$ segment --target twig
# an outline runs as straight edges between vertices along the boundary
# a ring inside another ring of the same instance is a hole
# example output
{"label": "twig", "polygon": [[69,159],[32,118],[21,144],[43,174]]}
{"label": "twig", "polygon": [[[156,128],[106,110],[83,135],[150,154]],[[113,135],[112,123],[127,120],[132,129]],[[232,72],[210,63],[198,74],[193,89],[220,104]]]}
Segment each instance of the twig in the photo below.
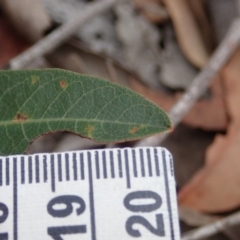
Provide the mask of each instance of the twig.
{"label": "twig", "polygon": [[72,35],[73,35],[77,28],[78,28],[88,20],[93,17],[115,5],[120,0],[106,0],[102,1],[97,1],[93,3],[89,3],[81,14],[77,16],[70,21],[64,24],[48,35],[44,38],[39,41],[31,47],[21,54],[11,60],[8,65],[8,68],[13,69],[21,69],[33,60],[53,50],[60,45],[67,39]]}
{"label": "twig", "polygon": [[230,226],[232,226],[236,225],[240,223],[240,212],[238,212],[234,214],[221,220],[217,221],[213,223],[199,228],[195,230],[193,230],[187,233],[182,236],[181,240],[196,240],[205,238],[213,235],[217,233],[218,232],[222,231]]}
{"label": "twig", "polygon": [[[206,66],[195,78],[192,83],[180,99],[172,108],[169,113],[169,117],[171,118],[174,128],[180,122],[192,107],[199,98],[207,89],[213,80],[215,75],[219,72],[229,59],[237,48],[240,42],[240,19],[236,19],[232,24],[228,33],[220,45],[215,52]],[[144,139],[140,141],[135,145],[136,147],[145,146],[157,146],[167,137],[169,133],[157,135]]]}

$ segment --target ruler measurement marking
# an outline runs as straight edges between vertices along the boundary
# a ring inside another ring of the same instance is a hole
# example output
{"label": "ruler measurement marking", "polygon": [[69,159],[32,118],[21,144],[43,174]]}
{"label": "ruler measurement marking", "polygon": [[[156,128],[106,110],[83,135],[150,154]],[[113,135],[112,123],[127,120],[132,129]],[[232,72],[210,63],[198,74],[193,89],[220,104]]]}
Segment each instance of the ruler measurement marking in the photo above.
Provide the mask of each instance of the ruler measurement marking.
{"label": "ruler measurement marking", "polygon": [[80,153],[80,168],[81,174],[81,178],[83,181],[85,177],[84,174],[84,164],[83,153]]}
{"label": "ruler measurement marking", "polygon": [[94,199],[93,185],[92,168],[92,164],[91,153],[89,152],[87,152],[88,162],[88,166],[89,184],[89,192],[90,208],[90,212],[91,226],[91,230],[92,240],[96,240],[96,234],[95,217]]}
{"label": "ruler measurement marking", "polygon": [[32,181],[32,157],[28,157],[28,169],[29,179],[28,180],[31,185]]}
{"label": "ruler measurement marking", "polygon": [[55,192],[55,170],[54,155],[52,154],[50,155],[51,161],[51,188],[52,192]]}
{"label": "ruler measurement marking", "polygon": [[65,157],[65,164],[66,176],[66,180],[69,181],[70,180],[69,169],[69,156],[66,152]]}
{"label": "ruler measurement marking", "polygon": [[39,175],[39,157],[37,154],[35,157],[35,171],[36,175],[35,173],[36,181],[36,183],[39,183],[40,182]]}
{"label": "ruler measurement marking", "polygon": [[30,157],[28,157],[28,181],[31,185],[32,181],[32,158]]}
{"label": "ruler measurement marking", "polygon": [[152,159],[150,153],[150,149],[147,149],[147,156],[148,164],[149,176],[152,177],[152,165],[151,161]]}
{"label": "ruler measurement marking", "polygon": [[130,178],[129,167],[128,151],[127,149],[126,149],[124,150],[125,158],[125,164],[126,176],[127,188],[131,188]]}
{"label": "ruler measurement marking", "polygon": [[140,157],[141,169],[142,177],[145,177],[145,167],[144,160],[143,151],[144,150],[140,149]]}
{"label": "ruler measurement marking", "polygon": [[160,176],[159,162],[157,149],[155,147],[154,149],[154,153],[155,163],[156,175],[159,176]]}
{"label": "ruler measurement marking", "polygon": [[115,178],[114,164],[113,153],[114,152],[110,151],[110,161],[111,173],[111,177],[114,178]]}
{"label": "ruler measurement marking", "polygon": [[62,179],[62,163],[61,154],[59,154],[57,155],[58,163],[58,181],[60,181],[61,183]]}
{"label": "ruler measurement marking", "polygon": [[106,155],[105,151],[102,151],[102,157],[103,171],[103,176],[106,180],[107,176],[107,172],[106,159]]}
{"label": "ruler measurement marking", "polygon": [[6,158],[6,170],[5,168],[6,174],[6,185],[9,185],[10,183],[9,169],[9,158]]}
{"label": "ruler measurement marking", "polygon": [[2,159],[0,159],[0,185],[1,187],[3,183],[1,182],[3,182],[2,175],[3,175],[2,172]]}
{"label": "ruler measurement marking", "polygon": [[24,184],[25,182],[25,161],[24,157],[21,157],[21,184]]}
{"label": "ruler measurement marking", "polygon": [[134,177],[137,177],[138,176],[137,171],[136,155],[135,149],[132,149],[132,153],[133,165]]}
{"label": "ruler measurement marking", "polygon": [[43,175],[44,179],[44,182],[46,182],[48,177],[47,170],[47,158],[45,154],[43,157],[43,173],[44,177]]}
{"label": "ruler measurement marking", "polygon": [[118,150],[118,156],[117,154],[118,158],[118,162],[119,172],[119,177],[122,178],[123,176],[122,165],[121,152],[122,151]]}
{"label": "ruler measurement marking", "polygon": [[14,158],[13,161],[13,234],[14,240],[17,240],[18,238],[18,207],[18,203],[17,180],[17,158]]}
{"label": "ruler measurement marking", "polygon": [[96,173],[96,178],[99,179],[100,179],[100,175],[99,162],[99,155],[98,151],[95,151],[95,159]]}
{"label": "ruler measurement marking", "polygon": [[163,166],[164,170],[164,174],[165,186],[167,198],[167,204],[169,216],[170,226],[171,240],[175,240],[174,230],[173,226],[173,222],[172,211],[170,197],[170,192],[168,178],[167,165],[166,160],[165,151],[162,151]]}
{"label": "ruler measurement marking", "polygon": [[[18,219],[21,214],[21,209],[20,202],[21,192],[22,184],[30,184],[42,182],[42,175],[45,182],[48,182],[52,192],[58,192],[58,187],[56,181],[61,179],[66,182],[71,180],[86,179],[89,184],[89,189],[88,193],[89,199],[89,215],[91,224],[87,232],[91,235],[91,240],[95,240],[99,237],[96,230],[97,226],[96,219],[96,207],[95,202],[98,204],[94,196],[96,192],[95,180],[101,177],[107,178],[110,180],[116,178],[127,178],[123,181],[126,190],[135,187],[133,178],[142,177],[163,176],[162,182],[165,187],[165,202],[168,213],[167,231],[171,235],[168,237],[172,240],[178,239],[178,234],[174,232],[175,226],[175,221],[173,217],[175,213],[174,203],[171,202],[173,167],[172,157],[169,153],[157,148],[131,149],[127,148],[122,150],[88,151],[79,154],[75,152],[66,154],[57,154],[25,156],[13,156],[4,158],[0,158],[0,186],[4,185],[4,180],[7,185],[11,185],[11,192],[13,192],[12,213],[11,223],[13,223],[12,228],[12,236],[13,240],[17,240],[21,236],[17,234],[19,229]],[[163,189],[160,192],[162,194]]]}
{"label": "ruler measurement marking", "polygon": [[172,157],[169,153],[170,164],[171,170],[171,175],[174,176],[173,160]]}
{"label": "ruler measurement marking", "polygon": [[77,166],[76,153],[73,153],[73,167],[74,179],[76,182],[77,178]]}

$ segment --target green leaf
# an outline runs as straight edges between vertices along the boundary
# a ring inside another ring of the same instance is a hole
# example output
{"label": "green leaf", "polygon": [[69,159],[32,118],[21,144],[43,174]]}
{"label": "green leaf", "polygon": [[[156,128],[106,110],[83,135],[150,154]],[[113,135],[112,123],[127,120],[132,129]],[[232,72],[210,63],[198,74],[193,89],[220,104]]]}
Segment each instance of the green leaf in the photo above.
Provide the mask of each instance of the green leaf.
{"label": "green leaf", "polygon": [[5,71],[0,71],[0,155],[16,154],[24,152],[27,148],[28,144],[40,135],[52,132],[63,131],[69,131],[97,142],[107,143],[112,142],[119,142],[141,138],[153,134],[165,131],[171,128],[171,122],[165,112],[154,104],[133,91],[110,82],[97,78],[58,69],[45,69],[43,70]]}

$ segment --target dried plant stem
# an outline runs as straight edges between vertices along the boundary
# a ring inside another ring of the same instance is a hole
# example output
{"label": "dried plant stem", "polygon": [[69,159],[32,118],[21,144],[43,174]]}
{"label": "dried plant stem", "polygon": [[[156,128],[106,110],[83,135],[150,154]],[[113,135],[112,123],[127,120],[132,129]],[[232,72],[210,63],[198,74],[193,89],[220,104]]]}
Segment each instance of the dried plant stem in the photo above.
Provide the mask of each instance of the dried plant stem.
{"label": "dried plant stem", "polygon": [[83,12],[74,18],[70,21],[64,24],[48,35],[44,38],[39,41],[31,47],[21,54],[11,60],[10,60],[8,68],[12,69],[22,69],[28,64],[35,59],[42,56],[47,53],[48,53],[56,48],[69,38],[78,28],[88,20],[100,13],[110,8],[120,1],[118,0],[105,0],[101,1],[97,1],[93,3],[88,4]]}
{"label": "dried plant stem", "polygon": [[191,231],[187,233],[182,236],[181,240],[196,240],[206,238],[215,234],[218,232],[223,231],[230,226],[236,225],[240,223],[240,212],[238,212],[234,214],[221,220],[215,222]]}
{"label": "dried plant stem", "polygon": [[[199,98],[207,89],[210,85],[215,76],[227,62],[237,48],[240,42],[240,19],[236,19],[232,24],[227,35],[219,46],[216,51],[212,56],[210,60],[203,70],[198,74],[184,94],[176,104],[172,108],[169,113],[171,119],[174,127],[180,122],[192,107]],[[135,145],[136,147],[145,146],[157,146],[167,137],[169,133],[157,135],[144,139],[140,141]]]}

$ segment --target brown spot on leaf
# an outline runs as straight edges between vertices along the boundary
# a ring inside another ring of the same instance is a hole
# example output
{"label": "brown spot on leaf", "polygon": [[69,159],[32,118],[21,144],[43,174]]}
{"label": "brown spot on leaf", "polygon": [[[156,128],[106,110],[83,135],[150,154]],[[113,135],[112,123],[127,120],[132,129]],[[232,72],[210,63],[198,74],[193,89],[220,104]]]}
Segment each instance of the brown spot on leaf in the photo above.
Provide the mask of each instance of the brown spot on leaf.
{"label": "brown spot on leaf", "polygon": [[134,126],[133,128],[129,130],[129,133],[134,134],[140,129],[140,127]]}
{"label": "brown spot on leaf", "polygon": [[25,121],[29,118],[27,116],[21,113],[18,113],[14,118],[15,121]]}
{"label": "brown spot on leaf", "polygon": [[67,86],[67,84],[65,80],[61,80],[60,83],[61,88],[65,89]]}
{"label": "brown spot on leaf", "polygon": [[33,76],[32,75],[31,80],[32,85],[36,84],[39,80],[39,77],[35,76]]}
{"label": "brown spot on leaf", "polygon": [[94,131],[94,127],[90,125],[88,125],[85,130],[86,130],[87,135],[90,136],[92,135],[90,134]]}

